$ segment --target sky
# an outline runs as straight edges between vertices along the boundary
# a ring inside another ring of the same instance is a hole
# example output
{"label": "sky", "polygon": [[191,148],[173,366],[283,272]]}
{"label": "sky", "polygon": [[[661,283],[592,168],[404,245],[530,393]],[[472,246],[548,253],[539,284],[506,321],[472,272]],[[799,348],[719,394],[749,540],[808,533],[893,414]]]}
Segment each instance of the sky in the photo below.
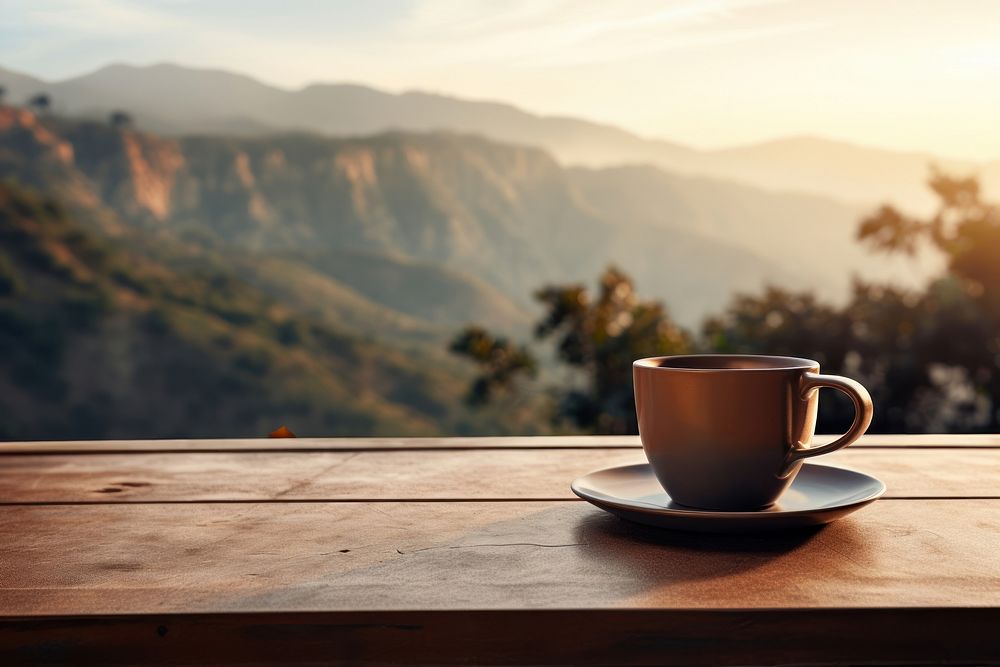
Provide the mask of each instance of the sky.
{"label": "sky", "polygon": [[163,62],[233,70],[288,89],[316,82],[357,82],[393,91],[419,89],[469,98],[505,101],[534,112],[575,116],[612,123],[641,134],[702,147],[721,147],[805,134],[882,147],[930,152],[940,156],[981,160],[1000,160],[1000,0],[614,0],[359,0],[349,1],[283,0],[0,0],[0,66],[52,80],[79,75],[115,61],[142,65]]}

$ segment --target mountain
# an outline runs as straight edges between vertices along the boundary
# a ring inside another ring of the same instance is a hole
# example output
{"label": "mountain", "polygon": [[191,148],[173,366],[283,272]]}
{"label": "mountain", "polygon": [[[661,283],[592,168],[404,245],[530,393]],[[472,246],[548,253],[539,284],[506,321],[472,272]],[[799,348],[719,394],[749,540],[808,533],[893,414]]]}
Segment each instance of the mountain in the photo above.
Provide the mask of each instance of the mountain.
{"label": "mountain", "polygon": [[[272,162],[280,157],[282,142],[261,145],[271,166],[260,167],[229,140],[192,139],[181,142],[141,133],[115,130],[99,123],[50,119],[42,123],[29,111],[9,107],[0,110],[0,177],[13,178],[36,189],[85,206],[90,216],[99,202],[118,214],[112,226],[125,222],[161,234],[168,232],[199,246],[212,248],[225,256],[217,261],[276,297],[300,302],[301,307],[366,335],[380,330],[392,341],[401,337],[442,338],[472,318],[504,331],[523,330],[528,324],[528,313],[497,288],[473,276],[393,253],[396,244],[379,242],[393,231],[378,228],[382,221],[375,218],[367,228],[350,209],[362,193],[329,187],[325,175],[309,178]],[[318,303],[302,303],[305,293],[322,292],[324,298]],[[292,148],[310,143],[306,137],[290,138]],[[364,259],[351,252],[332,252],[335,248],[369,252]],[[320,249],[325,253],[326,265],[316,255]]]}
{"label": "mountain", "polygon": [[261,436],[285,422],[303,434],[431,434],[462,429],[461,385],[453,365],[353,336],[300,315],[227,272],[196,261],[180,272],[133,238],[112,239],[92,231],[54,200],[42,198],[8,182],[0,182],[0,377],[0,439]]}
{"label": "mountain", "polygon": [[769,192],[720,180],[667,173],[654,167],[566,168],[541,149],[452,133],[390,132],[367,137],[334,138],[300,132],[255,137],[171,136],[0,106],[0,346],[0,438],[257,436],[284,422],[302,434],[493,433],[537,430],[545,397],[535,392],[524,401],[470,413],[461,400],[472,369],[446,352],[446,341],[464,324],[475,321],[524,341],[536,313],[531,294],[543,284],[589,282],[611,263],[633,275],[642,295],[664,300],[677,320],[692,328],[724,306],[734,292],[756,291],[767,282],[843,297],[852,271],[879,278],[888,268],[860,252],[852,240],[860,210],[825,197]]}
{"label": "mountain", "polygon": [[[724,304],[734,290],[754,289],[769,281],[800,284],[834,297],[846,294],[851,265],[841,265],[838,281],[802,268],[800,257],[751,242],[756,238],[808,239],[820,227],[850,243],[858,214],[855,209],[814,197],[759,193],[763,204],[754,218],[746,218],[747,189],[726,183],[693,179],[671,181],[699,195],[683,201],[656,199],[663,181],[640,182],[648,197],[674,225],[638,212],[639,192],[623,190],[622,171],[594,171],[589,181],[577,170],[566,170],[542,150],[463,135],[390,133],[363,138],[336,139],[304,134],[275,135],[262,138],[206,137],[164,138],[96,123],[51,119],[42,122],[19,110],[21,120],[0,136],[0,170],[47,191],[61,187],[85,197],[87,191],[133,225],[156,232],[167,230],[204,246],[239,249],[231,261],[238,267],[249,258],[265,257],[267,267],[282,259],[348,288],[372,304],[410,318],[453,328],[472,319],[511,331],[527,328],[533,292],[544,284],[589,281],[612,262],[629,269],[644,293],[663,299],[682,322],[692,325]],[[281,288],[290,273],[250,269],[240,274],[275,295],[300,291],[293,281]],[[609,206],[596,179],[634,202]],[[724,233],[700,228],[703,221],[712,218]],[[697,208],[697,214],[684,214],[684,206]],[[63,163],[48,153],[66,155]]]}
{"label": "mountain", "polygon": [[[776,193],[723,181],[668,173],[649,166],[630,166],[604,169],[569,169],[570,177],[588,204],[603,215],[656,228],[698,233],[711,243],[721,243],[766,258],[783,268],[786,285],[811,288],[828,297],[839,298],[844,294],[852,274],[866,279],[915,286],[942,267],[935,256],[918,255],[917,259],[877,256],[858,243],[855,237],[856,223],[866,211],[859,207],[850,207],[837,200],[792,193]],[[715,265],[720,276],[728,271],[733,258],[702,248],[699,253],[703,260]]]}
{"label": "mountain", "polygon": [[0,85],[4,88],[7,101],[15,103],[24,103],[33,95],[51,89],[51,84],[26,74],[0,67]]}
{"label": "mountain", "polygon": [[977,164],[966,161],[944,159],[927,153],[891,151],[813,137],[795,137],[707,153],[711,165],[709,171],[719,177],[753,184],[767,188],[824,193],[838,198],[870,203],[888,200],[905,209],[927,211],[937,204],[937,200],[926,185],[932,166],[959,174],[978,174],[992,196],[1000,195],[1000,162]]}
{"label": "mountain", "polygon": [[[692,326],[724,305],[734,291],[755,290],[768,281],[810,289],[833,299],[846,295],[851,273],[881,279],[897,268],[866,255],[853,241],[861,209],[816,196],[767,192],[712,179],[668,174],[652,167],[567,170],[542,150],[453,133],[389,133],[363,138],[330,138],[299,133],[253,138],[197,136],[170,139],[100,123],[52,118],[40,121],[28,111],[10,109],[6,129],[0,113],[0,171],[47,192],[67,192],[66,199],[94,199],[113,209],[118,219],[155,234],[167,233],[222,253],[239,275],[267,292],[367,334],[381,330],[393,341],[407,331],[417,338],[450,331],[471,320],[510,332],[525,331],[532,317],[532,293],[544,284],[589,281],[610,263],[631,272],[643,293],[664,300],[682,323]],[[899,275],[912,282],[922,275],[911,266]],[[304,297],[311,290],[323,290],[323,300]]]}
{"label": "mountain", "polygon": [[305,263],[317,272],[350,286],[373,302],[410,317],[453,327],[472,322],[482,323],[495,330],[522,332],[529,323],[526,310],[485,281],[472,275],[464,275],[444,267],[371,252],[329,250],[324,252],[307,252],[294,255],[287,263]]}
{"label": "mountain", "polygon": [[[480,134],[499,140],[550,148],[555,144],[568,151],[578,150],[581,159],[599,152],[621,150],[623,146],[638,156],[649,150],[646,142],[625,130],[573,118],[536,116],[504,103],[463,100],[419,91],[394,94],[357,84],[318,84],[291,91],[267,85],[247,76],[220,70],[186,68],[166,63],[143,67],[115,64],[76,78],[48,84],[58,110],[69,113],[104,113],[113,108],[121,108],[182,133],[201,132],[208,123],[218,132],[231,120],[235,134],[253,134],[281,129],[298,129],[343,136],[372,134],[393,130],[427,131],[444,130]],[[687,149],[664,142],[654,142],[657,152],[676,151],[678,158],[689,154]],[[12,99],[24,99],[25,95],[13,94]],[[6,74],[0,69],[0,83]]]}
{"label": "mountain", "polygon": [[0,69],[0,84],[11,89],[10,99],[17,102],[40,90],[48,91],[60,112],[102,116],[112,109],[124,109],[136,116],[139,126],[158,133],[258,136],[284,130],[304,130],[339,136],[365,135],[394,130],[424,132],[440,130],[480,134],[499,141],[542,147],[565,164],[593,167],[647,162],[671,171],[712,176],[779,191],[800,191],[842,199],[866,206],[889,201],[908,209],[924,211],[934,202],[924,186],[932,163],[961,172],[979,172],[989,194],[1000,195],[1000,162],[978,164],[917,153],[896,152],[807,137],[793,138],[725,150],[699,151],[671,142],[641,137],[616,127],[568,117],[539,116],[506,104],[465,100],[417,91],[394,94],[355,84],[318,84],[294,91],[266,85],[246,76],[218,70],[194,69],[165,64],[140,67],[119,64],[61,82],[46,82]]}

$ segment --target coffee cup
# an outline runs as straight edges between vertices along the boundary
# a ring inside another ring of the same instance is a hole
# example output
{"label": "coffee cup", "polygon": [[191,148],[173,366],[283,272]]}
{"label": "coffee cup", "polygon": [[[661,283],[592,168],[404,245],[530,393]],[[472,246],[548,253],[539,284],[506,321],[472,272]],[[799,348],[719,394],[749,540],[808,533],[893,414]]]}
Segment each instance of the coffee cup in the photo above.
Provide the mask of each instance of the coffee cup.
{"label": "coffee cup", "polygon": [[[686,355],[640,359],[633,363],[635,401],[642,445],[655,476],[674,503],[695,508],[728,511],[754,511],[773,505],[794,479],[804,459],[829,453],[853,443],[867,430],[874,412],[870,395],[861,384],[848,378],[821,374],[818,362],[794,357],[722,354],[718,355]],[[811,447],[818,407],[818,391],[822,386],[837,389],[851,397],[855,410],[854,422],[845,434],[827,445]]]}

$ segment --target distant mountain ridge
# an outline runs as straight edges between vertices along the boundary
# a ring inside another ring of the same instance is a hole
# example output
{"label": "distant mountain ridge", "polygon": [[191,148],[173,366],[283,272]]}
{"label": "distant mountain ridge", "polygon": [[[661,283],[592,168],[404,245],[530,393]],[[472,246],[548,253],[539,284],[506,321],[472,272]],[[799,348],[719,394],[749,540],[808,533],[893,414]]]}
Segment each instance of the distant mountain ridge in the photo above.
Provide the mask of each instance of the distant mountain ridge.
{"label": "distant mountain ridge", "polygon": [[202,246],[223,248],[240,274],[275,295],[309,306],[301,288],[305,283],[327,295],[313,300],[314,308],[363,328],[366,318],[377,316],[389,338],[435,325],[444,331],[473,320],[510,331],[527,328],[533,306],[531,294],[546,283],[588,282],[611,262],[633,274],[642,293],[664,300],[681,322],[695,327],[704,316],[721,308],[735,291],[755,290],[767,282],[795,285],[831,297],[845,296],[852,271],[874,279],[887,276],[894,267],[871,261],[853,239],[860,210],[830,199],[768,192],[716,180],[667,174],[655,168],[567,169],[539,149],[449,133],[392,133],[348,139],[296,134],[249,138],[196,136],[174,138],[55,117],[41,121],[28,111],[11,109],[0,120],[0,172],[47,192],[64,192],[68,200],[95,199],[112,208],[120,219],[158,234],[167,232]]}
{"label": "distant mountain ridge", "polygon": [[1000,192],[1000,161],[983,164],[943,159],[926,154],[886,151],[806,136],[717,151],[698,151],[673,142],[643,138],[616,127],[573,118],[533,115],[508,104],[466,100],[420,92],[393,94],[356,84],[318,84],[292,91],[271,87],[246,76],[219,70],[195,69],[166,64],[140,67],[118,64],[54,84],[0,69],[0,84],[8,87],[12,101],[23,101],[27,96],[45,89],[52,95],[56,108],[69,113],[100,114],[119,107],[134,114],[142,127],[164,134],[210,133],[255,136],[292,129],[338,136],[366,135],[392,130],[427,132],[441,130],[481,134],[499,141],[543,147],[565,164],[591,166],[650,163],[673,171],[724,178],[773,190],[815,193],[869,205],[887,200],[911,209],[926,209],[933,201],[924,185],[932,163],[961,172],[979,172],[988,192]]}

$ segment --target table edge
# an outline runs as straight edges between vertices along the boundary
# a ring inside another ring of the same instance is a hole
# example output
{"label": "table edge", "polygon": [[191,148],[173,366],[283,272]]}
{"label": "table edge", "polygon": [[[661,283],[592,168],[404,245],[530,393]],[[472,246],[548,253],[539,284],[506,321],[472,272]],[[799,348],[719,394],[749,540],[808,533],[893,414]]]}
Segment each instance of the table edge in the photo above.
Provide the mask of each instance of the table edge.
{"label": "table edge", "polygon": [[[611,436],[570,435],[566,436],[507,436],[419,438],[310,438],[278,439],[262,438],[75,441],[22,441],[0,442],[0,455],[37,454],[188,453],[263,452],[274,453],[297,453],[331,451],[399,451],[488,449],[628,449],[641,447],[639,436]],[[863,436],[853,448],[918,448],[943,449],[1000,448],[1000,434],[941,434],[895,435],[874,434]],[[816,435],[816,444],[822,444],[833,439],[832,435]]]}

